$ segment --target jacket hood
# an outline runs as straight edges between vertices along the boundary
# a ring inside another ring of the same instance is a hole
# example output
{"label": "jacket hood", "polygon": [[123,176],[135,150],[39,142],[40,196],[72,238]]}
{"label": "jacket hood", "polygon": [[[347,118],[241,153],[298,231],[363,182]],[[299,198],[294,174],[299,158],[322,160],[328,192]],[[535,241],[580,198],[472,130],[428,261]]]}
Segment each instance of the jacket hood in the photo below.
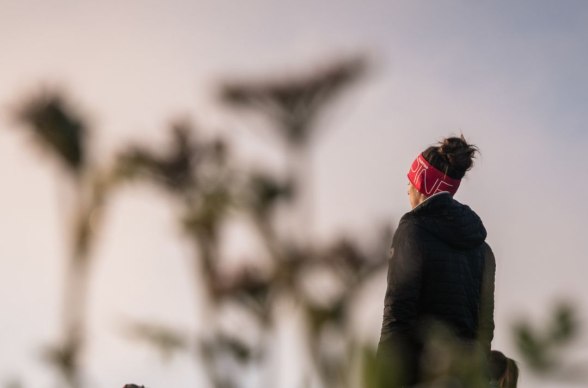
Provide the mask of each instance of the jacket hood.
{"label": "jacket hood", "polygon": [[443,192],[429,198],[407,214],[412,216],[418,224],[442,240],[455,247],[463,249],[467,249],[476,247],[483,243],[487,235],[486,230],[480,218],[469,206],[462,204],[454,199],[449,193]]}

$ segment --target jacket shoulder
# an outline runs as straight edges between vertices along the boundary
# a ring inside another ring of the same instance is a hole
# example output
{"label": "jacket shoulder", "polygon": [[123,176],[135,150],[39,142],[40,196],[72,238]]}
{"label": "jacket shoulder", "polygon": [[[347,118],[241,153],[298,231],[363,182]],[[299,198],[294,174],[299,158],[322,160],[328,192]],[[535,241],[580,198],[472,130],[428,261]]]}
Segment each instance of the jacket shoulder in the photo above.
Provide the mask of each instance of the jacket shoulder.
{"label": "jacket shoulder", "polygon": [[400,241],[409,242],[418,242],[424,239],[428,232],[423,226],[420,219],[410,212],[404,214],[400,220],[399,224],[394,235],[393,244],[395,247]]}

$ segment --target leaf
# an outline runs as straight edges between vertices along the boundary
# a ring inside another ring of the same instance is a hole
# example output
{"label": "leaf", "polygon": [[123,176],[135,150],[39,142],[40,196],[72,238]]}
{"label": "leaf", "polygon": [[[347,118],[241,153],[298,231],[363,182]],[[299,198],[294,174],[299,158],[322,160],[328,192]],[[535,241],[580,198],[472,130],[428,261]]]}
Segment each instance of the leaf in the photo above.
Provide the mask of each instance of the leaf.
{"label": "leaf", "polygon": [[558,344],[562,344],[570,341],[577,334],[579,327],[577,321],[575,312],[571,306],[565,302],[557,306],[552,321],[549,335],[551,343]]}
{"label": "leaf", "polygon": [[250,204],[256,215],[262,218],[267,218],[276,205],[281,200],[290,200],[293,196],[293,186],[292,182],[280,182],[276,179],[262,172],[255,172],[251,174],[250,181],[251,197]]}
{"label": "leaf", "polygon": [[78,173],[87,163],[86,156],[87,125],[79,113],[75,111],[65,99],[62,93],[56,90],[45,90],[27,98],[16,111],[17,120],[31,129],[40,146],[58,157],[71,172]]}
{"label": "leaf", "polygon": [[188,339],[186,334],[182,333],[177,330],[160,324],[146,323],[134,323],[129,325],[126,331],[131,338],[148,343],[156,348],[160,353],[163,359],[167,360],[175,353],[188,350]]}
{"label": "leaf", "polygon": [[[196,186],[196,176],[197,166],[204,152],[203,147],[193,139],[191,126],[184,121],[172,124],[170,146],[163,156],[154,151],[138,145],[131,145],[117,157],[116,168],[118,179],[131,179],[139,177],[148,177],[170,191],[175,192],[182,192]],[[222,152],[222,146],[215,144],[217,152]]]}
{"label": "leaf", "polygon": [[219,226],[223,219],[228,209],[233,202],[231,195],[226,187],[218,186],[219,187],[210,188],[206,191],[200,193],[200,202],[186,214],[183,220],[184,226],[188,232],[199,235],[203,238],[216,238]]}
{"label": "leaf", "polygon": [[545,370],[551,367],[551,362],[548,355],[548,349],[545,345],[540,337],[525,323],[520,323],[514,328],[515,336],[515,340],[519,350],[523,355],[525,359],[531,367],[537,370]]}
{"label": "leaf", "polygon": [[514,327],[514,331],[516,343],[526,363],[537,372],[543,374],[550,374],[554,375],[561,374],[561,371],[566,369],[566,360],[561,356],[564,349],[577,337],[579,330],[579,325],[577,321],[577,315],[575,311],[569,303],[564,302],[556,305],[548,323],[541,329],[532,328],[528,323],[520,322]]}

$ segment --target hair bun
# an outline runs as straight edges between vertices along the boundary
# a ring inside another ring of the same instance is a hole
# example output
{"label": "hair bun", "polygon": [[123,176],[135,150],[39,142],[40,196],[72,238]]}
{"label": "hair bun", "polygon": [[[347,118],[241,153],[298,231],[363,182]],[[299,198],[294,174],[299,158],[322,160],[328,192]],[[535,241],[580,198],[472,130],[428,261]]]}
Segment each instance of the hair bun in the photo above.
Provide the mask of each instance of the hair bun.
{"label": "hair bun", "polygon": [[462,176],[473,166],[473,160],[478,149],[476,146],[467,143],[462,134],[460,137],[448,137],[438,144],[438,152],[447,162],[451,168]]}

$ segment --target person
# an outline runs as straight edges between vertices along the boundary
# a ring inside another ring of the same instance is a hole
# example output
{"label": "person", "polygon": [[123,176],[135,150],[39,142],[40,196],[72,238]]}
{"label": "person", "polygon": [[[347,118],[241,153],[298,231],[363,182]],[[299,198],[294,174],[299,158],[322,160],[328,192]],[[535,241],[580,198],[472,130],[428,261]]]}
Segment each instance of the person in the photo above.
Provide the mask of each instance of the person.
{"label": "person", "polygon": [[489,356],[494,327],[493,317],[495,261],[491,248],[485,241],[487,232],[479,216],[468,206],[453,199],[466,172],[472,168],[477,147],[468,143],[463,136],[449,137],[419,154],[410,167],[408,174],[408,195],[412,210],[402,216],[393,238],[388,271],[381,333],[377,351],[377,358],[381,369],[390,370],[393,365],[399,366],[393,373],[400,386],[411,386],[422,382],[424,365],[423,355],[427,330],[439,323],[465,344],[477,345]]}

